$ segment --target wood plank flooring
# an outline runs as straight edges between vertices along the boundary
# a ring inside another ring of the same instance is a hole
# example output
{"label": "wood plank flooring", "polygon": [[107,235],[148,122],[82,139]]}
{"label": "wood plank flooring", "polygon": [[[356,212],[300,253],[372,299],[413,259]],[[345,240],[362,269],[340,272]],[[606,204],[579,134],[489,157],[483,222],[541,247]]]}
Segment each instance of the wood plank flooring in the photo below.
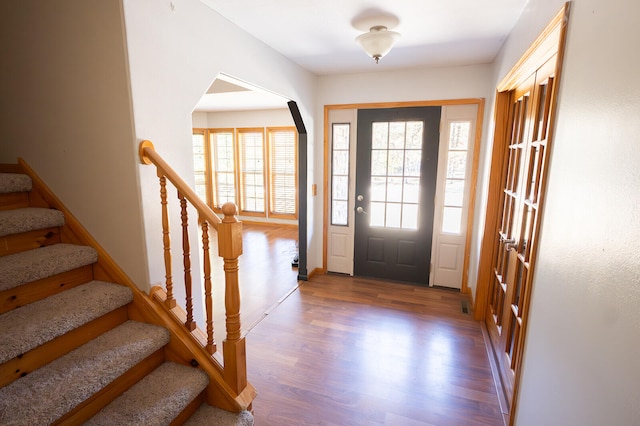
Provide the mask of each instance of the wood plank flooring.
{"label": "wood plank flooring", "polygon": [[259,393],[253,405],[256,425],[407,425],[504,425],[480,325],[461,310],[467,297],[456,292],[333,275],[322,275],[302,284],[247,334],[248,377]]}

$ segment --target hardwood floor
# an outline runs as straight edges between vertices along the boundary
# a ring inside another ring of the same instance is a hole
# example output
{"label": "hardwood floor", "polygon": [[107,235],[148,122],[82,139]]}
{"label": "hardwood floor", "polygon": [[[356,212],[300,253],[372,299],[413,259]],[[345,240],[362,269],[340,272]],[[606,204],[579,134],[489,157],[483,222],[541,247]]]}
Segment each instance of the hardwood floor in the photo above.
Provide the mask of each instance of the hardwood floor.
{"label": "hardwood floor", "polygon": [[[297,283],[297,270],[290,263],[296,252],[297,229],[293,227],[278,227],[244,224],[243,241],[244,253],[240,260],[242,330],[247,336],[248,378],[259,392],[253,406],[256,425],[337,425],[341,426],[364,425],[421,426],[428,425],[504,425],[484,342],[480,323],[473,321],[473,314],[461,312],[467,297],[454,291],[428,288],[335,275],[315,275],[311,281]],[[224,308],[218,305],[216,309],[216,324],[222,324]],[[216,291],[222,291],[219,278]]]}
{"label": "hardwood floor", "polygon": [[466,297],[456,292],[333,275],[322,275],[304,283],[247,334],[248,377],[259,393],[253,405],[256,425],[504,425],[480,325],[472,319],[472,313],[462,313],[462,305]]}
{"label": "hardwood floor", "polygon": [[[241,300],[241,331],[245,333],[262,320],[272,307],[276,306],[278,302],[297,287],[297,269],[291,267],[291,262],[297,251],[296,244],[298,237],[298,227],[290,226],[264,225],[243,223],[243,253],[239,259],[239,276]],[[214,290],[214,294],[224,295],[224,278],[222,260],[219,256],[212,256]],[[214,297],[214,314],[216,326],[222,331],[225,317],[224,297]],[[212,252],[217,254],[217,242],[215,237],[212,241]]]}

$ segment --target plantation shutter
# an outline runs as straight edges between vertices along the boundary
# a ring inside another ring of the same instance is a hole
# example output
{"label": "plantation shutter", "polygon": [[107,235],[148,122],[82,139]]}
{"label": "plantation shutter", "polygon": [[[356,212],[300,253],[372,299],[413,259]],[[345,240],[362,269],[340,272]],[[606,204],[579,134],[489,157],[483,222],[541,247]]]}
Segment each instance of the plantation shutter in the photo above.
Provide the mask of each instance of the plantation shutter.
{"label": "plantation shutter", "polygon": [[297,135],[294,127],[289,128],[267,128],[270,160],[269,177],[269,190],[270,208],[269,212],[271,216],[275,216],[280,215],[284,217],[297,218]]}
{"label": "plantation shutter", "polygon": [[262,129],[238,129],[238,142],[240,166],[240,209],[242,212],[257,213],[264,216],[265,208],[265,176],[264,153],[264,135]]}

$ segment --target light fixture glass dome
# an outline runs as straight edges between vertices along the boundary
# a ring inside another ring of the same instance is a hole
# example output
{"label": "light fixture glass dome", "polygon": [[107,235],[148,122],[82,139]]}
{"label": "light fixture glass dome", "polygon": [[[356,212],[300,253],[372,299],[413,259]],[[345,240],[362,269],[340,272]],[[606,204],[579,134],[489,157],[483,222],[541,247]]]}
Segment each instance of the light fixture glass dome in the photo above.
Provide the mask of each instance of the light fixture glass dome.
{"label": "light fixture glass dome", "polygon": [[400,36],[400,34],[396,32],[387,30],[386,26],[379,25],[371,27],[369,32],[362,34],[355,39],[357,43],[359,43],[367,54],[371,57],[378,63],[380,58],[388,54],[395,42]]}

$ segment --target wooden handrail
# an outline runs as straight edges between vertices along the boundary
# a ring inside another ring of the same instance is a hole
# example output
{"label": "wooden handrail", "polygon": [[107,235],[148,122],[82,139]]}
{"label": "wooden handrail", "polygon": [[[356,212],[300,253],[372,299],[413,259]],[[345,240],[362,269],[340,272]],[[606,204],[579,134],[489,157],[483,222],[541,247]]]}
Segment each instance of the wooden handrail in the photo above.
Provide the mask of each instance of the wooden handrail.
{"label": "wooden handrail", "polygon": [[158,171],[158,177],[165,176],[180,192],[198,212],[200,216],[199,220],[205,220],[216,229],[221,220],[200,198],[168,164],[164,160],[155,150],[153,143],[147,140],[140,142],[139,151],[139,155],[143,164],[149,165],[154,164]]}
{"label": "wooden handrail", "polygon": [[213,226],[217,232],[219,256],[223,258],[225,282],[226,337],[223,342],[224,380],[238,395],[247,387],[245,339],[241,335],[239,282],[238,277],[238,258],[242,253],[242,223],[236,219],[237,208],[234,203],[227,203],[221,207],[225,219],[220,219],[158,154],[150,140],[140,142],[139,153],[142,163],[156,166],[160,187],[160,194],[162,214],[162,229],[164,253],[166,297],[162,304],[170,311],[177,307],[173,294],[173,281],[170,250],[171,244],[168,215],[166,181],[170,181],[177,190],[177,196],[180,202],[180,211],[186,303],[185,305],[186,321],[180,321],[188,331],[193,332],[197,327],[193,314],[191,260],[188,226],[188,216],[187,201],[195,208],[198,214],[198,223],[202,229],[204,293],[206,313],[206,342],[202,342],[202,346],[212,355],[216,350],[214,333],[210,253],[209,246],[209,227]]}

